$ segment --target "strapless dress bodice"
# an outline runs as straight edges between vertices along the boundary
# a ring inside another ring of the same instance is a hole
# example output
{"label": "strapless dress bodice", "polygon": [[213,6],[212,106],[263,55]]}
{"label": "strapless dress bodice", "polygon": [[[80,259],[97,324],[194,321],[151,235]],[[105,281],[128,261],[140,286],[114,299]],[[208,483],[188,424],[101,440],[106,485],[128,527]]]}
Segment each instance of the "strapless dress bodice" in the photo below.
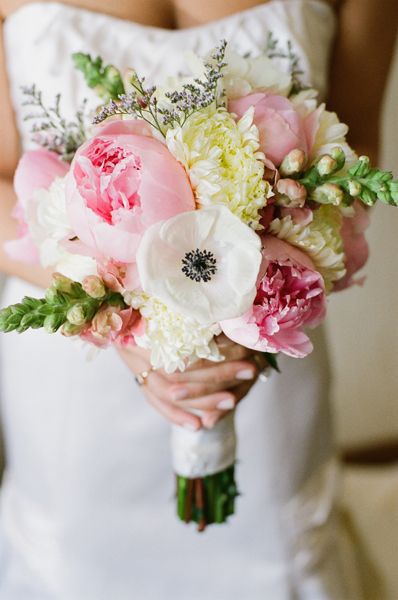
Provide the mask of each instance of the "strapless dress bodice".
{"label": "strapless dress bodice", "polygon": [[168,30],[139,24],[56,2],[35,2],[24,5],[7,18],[5,25],[5,49],[12,96],[23,147],[30,146],[30,123],[23,120],[28,111],[22,104],[21,86],[35,84],[44,94],[44,98],[50,102],[57,93],[62,93],[62,109],[70,117],[86,96],[93,106],[98,102],[93,92],[88,89],[81,75],[73,68],[71,53],[79,51],[102,56],[107,63],[112,63],[121,69],[132,67],[150,82],[161,82],[168,76],[184,71],[186,50],[192,50],[203,56],[222,39],[226,39],[238,52],[258,54],[264,51],[269,31],[284,48],[290,39],[294,51],[299,57],[304,80],[325,94],[328,60],[335,27],[335,18],[332,8],[320,0],[274,0],[214,22],[181,30]]}

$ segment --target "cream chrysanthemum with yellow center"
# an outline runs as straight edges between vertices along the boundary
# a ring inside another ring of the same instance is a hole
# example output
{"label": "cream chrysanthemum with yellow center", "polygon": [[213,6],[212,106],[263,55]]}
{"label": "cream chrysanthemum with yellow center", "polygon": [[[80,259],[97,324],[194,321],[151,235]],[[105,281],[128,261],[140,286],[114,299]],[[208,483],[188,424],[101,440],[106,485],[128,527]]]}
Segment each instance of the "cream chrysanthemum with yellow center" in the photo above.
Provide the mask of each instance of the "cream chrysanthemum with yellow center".
{"label": "cream chrysanthemum with yellow center", "polygon": [[151,351],[151,363],[154,369],[163,368],[166,372],[171,373],[177,370],[184,371],[186,367],[199,359],[204,359],[216,362],[224,360],[213,337],[221,332],[219,325],[201,326],[196,320],[180,314],[168,308],[165,304],[155,297],[143,294],[129,294],[128,302],[133,308],[138,309],[145,320],[145,333],[141,336],[135,336],[136,345]]}
{"label": "cream chrysanthemum with yellow center", "polygon": [[325,282],[325,288],[327,293],[331,292],[334,282],[342,278],[345,274],[345,258],[341,236],[342,217],[341,213],[336,207],[325,205],[314,211],[313,220],[308,224],[296,223],[290,215],[279,219],[275,219],[270,223],[269,232],[281,239],[299,248],[308,254],[317,269],[321,274]]}
{"label": "cream chrysanthemum with yellow center", "polygon": [[244,222],[254,229],[259,229],[260,211],[267,204],[267,199],[272,193],[271,186],[264,179],[264,156],[259,150],[259,131],[253,123],[253,108],[249,109],[237,123],[225,108],[208,107],[193,114],[182,127],[177,127],[167,132],[166,142],[170,151],[185,167],[189,175],[199,206],[224,205]]}

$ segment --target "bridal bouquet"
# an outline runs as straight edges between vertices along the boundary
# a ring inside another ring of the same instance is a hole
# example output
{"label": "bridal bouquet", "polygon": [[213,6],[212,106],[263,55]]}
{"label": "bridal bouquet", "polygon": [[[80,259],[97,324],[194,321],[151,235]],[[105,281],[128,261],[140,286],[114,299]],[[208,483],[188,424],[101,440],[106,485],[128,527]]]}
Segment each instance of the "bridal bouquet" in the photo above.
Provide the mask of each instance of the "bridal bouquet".
{"label": "bridal bouquet", "polygon": [[[53,283],[42,299],[26,298],[0,312],[0,331],[7,332],[39,328],[81,338],[99,347],[134,344],[149,350],[153,369],[182,370],[199,359],[223,360],[216,338],[222,332],[233,341],[266,354],[272,365],[277,352],[301,359],[313,350],[305,328],[318,326],[326,315],[326,295],[354,284],[354,274],[367,260],[367,245],[363,235],[368,222],[366,207],[378,201],[398,205],[398,184],[389,173],[370,166],[368,157],[357,157],[346,141],[347,126],[317,101],[317,92],[301,84],[296,60],[288,53],[290,70],[272,37],[263,56],[237,56],[224,42],[203,61],[191,55],[192,76],[171,79],[162,87],[149,87],[132,69],[122,75],[116,68],[84,54],[74,54],[74,62],[103,101],[87,122],[85,105],[71,122],[60,115],[60,98],[48,109],[36,87],[24,89],[27,104],[35,106],[33,137],[43,148],[24,153],[14,176],[20,237],[7,243],[7,251],[16,259],[39,263],[54,270]],[[237,490],[234,479],[235,445],[234,414],[230,413],[211,430],[190,431],[173,426],[172,445],[177,482],[178,515],[185,521],[196,521],[202,530],[207,523],[224,522],[233,511]]]}

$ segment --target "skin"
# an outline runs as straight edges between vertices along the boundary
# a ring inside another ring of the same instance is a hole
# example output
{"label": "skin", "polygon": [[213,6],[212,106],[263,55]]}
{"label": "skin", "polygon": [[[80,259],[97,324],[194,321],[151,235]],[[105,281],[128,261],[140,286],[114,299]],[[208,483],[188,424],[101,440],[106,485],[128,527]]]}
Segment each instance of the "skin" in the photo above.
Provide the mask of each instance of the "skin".
{"label": "skin", "polygon": [[[328,107],[338,112],[340,119],[350,125],[349,141],[359,154],[366,154],[376,163],[379,149],[379,122],[384,90],[398,28],[398,3],[394,0],[323,0],[334,7],[338,20],[338,33],[331,64],[331,81]],[[160,371],[150,373],[142,389],[149,402],[170,421],[194,429],[202,427],[210,428],[245,396],[257,379],[259,370],[266,366],[263,358],[221,336],[218,341],[226,361],[218,364],[200,361],[184,373],[169,375]],[[245,10],[262,3],[254,0],[203,0],[199,3],[192,0],[146,0],[142,2],[96,0],[65,1],[66,3],[143,24],[172,29],[189,27],[213,21],[241,10]],[[3,242],[16,237],[15,223],[10,214],[16,200],[12,186],[12,179],[20,154],[19,140],[9,93],[3,53],[3,43],[0,39],[0,138],[7,151],[0,154],[0,271],[43,287],[48,286],[50,274],[42,269],[15,263],[3,252]],[[148,353],[142,349],[122,350],[120,356],[135,375],[149,369]],[[0,0],[0,15],[2,21],[15,10],[28,2],[21,0]],[[202,416],[191,414],[188,409],[202,410]]]}

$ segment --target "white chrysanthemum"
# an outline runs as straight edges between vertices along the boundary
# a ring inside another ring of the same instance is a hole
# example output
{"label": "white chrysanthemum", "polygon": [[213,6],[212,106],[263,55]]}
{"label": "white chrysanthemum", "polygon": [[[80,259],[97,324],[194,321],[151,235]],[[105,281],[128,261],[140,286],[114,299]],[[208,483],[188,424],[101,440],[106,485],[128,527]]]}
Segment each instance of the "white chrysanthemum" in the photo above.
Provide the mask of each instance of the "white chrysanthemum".
{"label": "white chrysanthemum", "polygon": [[269,232],[281,239],[299,248],[308,254],[312,260],[316,268],[324,278],[326,291],[330,293],[334,282],[342,278],[345,274],[345,258],[342,240],[340,232],[342,223],[342,215],[338,208],[326,205],[316,210],[312,221],[306,225],[294,222],[290,215],[279,219],[274,219],[269,226]]}
{"label": "white chrysanthemum", "polygon": [[346,168],[348,168],[356,162],[357,158],[356,154],[346,141],[346,136],[348,132],[348,126],[340,122],[336,113],[325,110],[325,105],[321,105],[320,109],[319,126],[315,136],[315,139],[310,159],[314,160],[325,154],[330,154],[331,150],[337,146],[342,149],[346,157]]}
{"label": "white chrysanthemum", "polygon": [[272,60],[264,55],[256,57],[243,57],[233,51],[227,45],[225,56],[226,65],[222,71],[223,75],[222,82],[224,86],[227,97],[233,99],[244,96],[250,93],[254,90],[262,90],[287,97],[292,87],[292,79],[290,74],[285,72]]}
{"label": "white chrysanthemum", "polygon": [[252,106],[237,123],[224,108],[208,107],[192,115],[182,127],[177,127],[168,131],[166,141],[169,150],[187,169],[199,206],[224,205],[244,222],[255,229],[259,228],[260,211],[266,204],[267,198],[272,192],[270,184],[263,180],[264,170],[264,156],[259,150],[259,131],[253,123],[253,110]]}
{"label": "white chrysanthemum", "polygon": [[66,210],[65,189],[66,177],[61,178],[57,177],[52,183],[48,189],[37,189],[33,194],[32,199],[27,208],[27,222],[32,238],[39,250],[40,260],[43,267],[51,267],[74,280],[81,281],[85,276],[97,273],[95,261],[91,257],[72,254],[64,249],[60,242],[69,236],[73,235]]}
{"label": "white chrysanthemum", "polygon": [[200,210],[184,212],[165,221],[153,224],[144,232],[137,252],[136,259],[140,281],[144,292],[158,298],[173,310],[192,318],[205,325],[242,315],[252,306],[256,293],[256,282],[261,261],[261,246],[260,237],[249,227],[245,225],[224,206],[212,206]]}
{"label": "white chrysanthemum", "polygon": [[337,146],[342,149],[346,157],[346,168],[348,168],[356,162],[357,156],[354,151],[346,141],[346,136],[348,132],[348,126],[340,122],[336,113],[327,111],[324,103],[317,107],[317,99],[318,92],[313,89],[308,89],[300,92],[290,99],[297,111],[303,119],[316,111],[319,122],[319,126],[316,132],[314,143],[309,160],[313,162],[322,155],[330,153],[333,148]]}
{"label": "white chrysanthemum", "polygon": [[179,314],[171,310],[158,299],[143,294],[132,296],[131,303],[135,308],[139,309],[146,322],[145,333],[141,336],[135,336],[136,345],[151,351],[151,363],[154,368],[163,368],[168,374],[178,370],[182,371],[189,365],[200,359],[204,359],[217,362],[224,360],[213,337],[222,331],[217,324],[206,328],[193,319]]}

